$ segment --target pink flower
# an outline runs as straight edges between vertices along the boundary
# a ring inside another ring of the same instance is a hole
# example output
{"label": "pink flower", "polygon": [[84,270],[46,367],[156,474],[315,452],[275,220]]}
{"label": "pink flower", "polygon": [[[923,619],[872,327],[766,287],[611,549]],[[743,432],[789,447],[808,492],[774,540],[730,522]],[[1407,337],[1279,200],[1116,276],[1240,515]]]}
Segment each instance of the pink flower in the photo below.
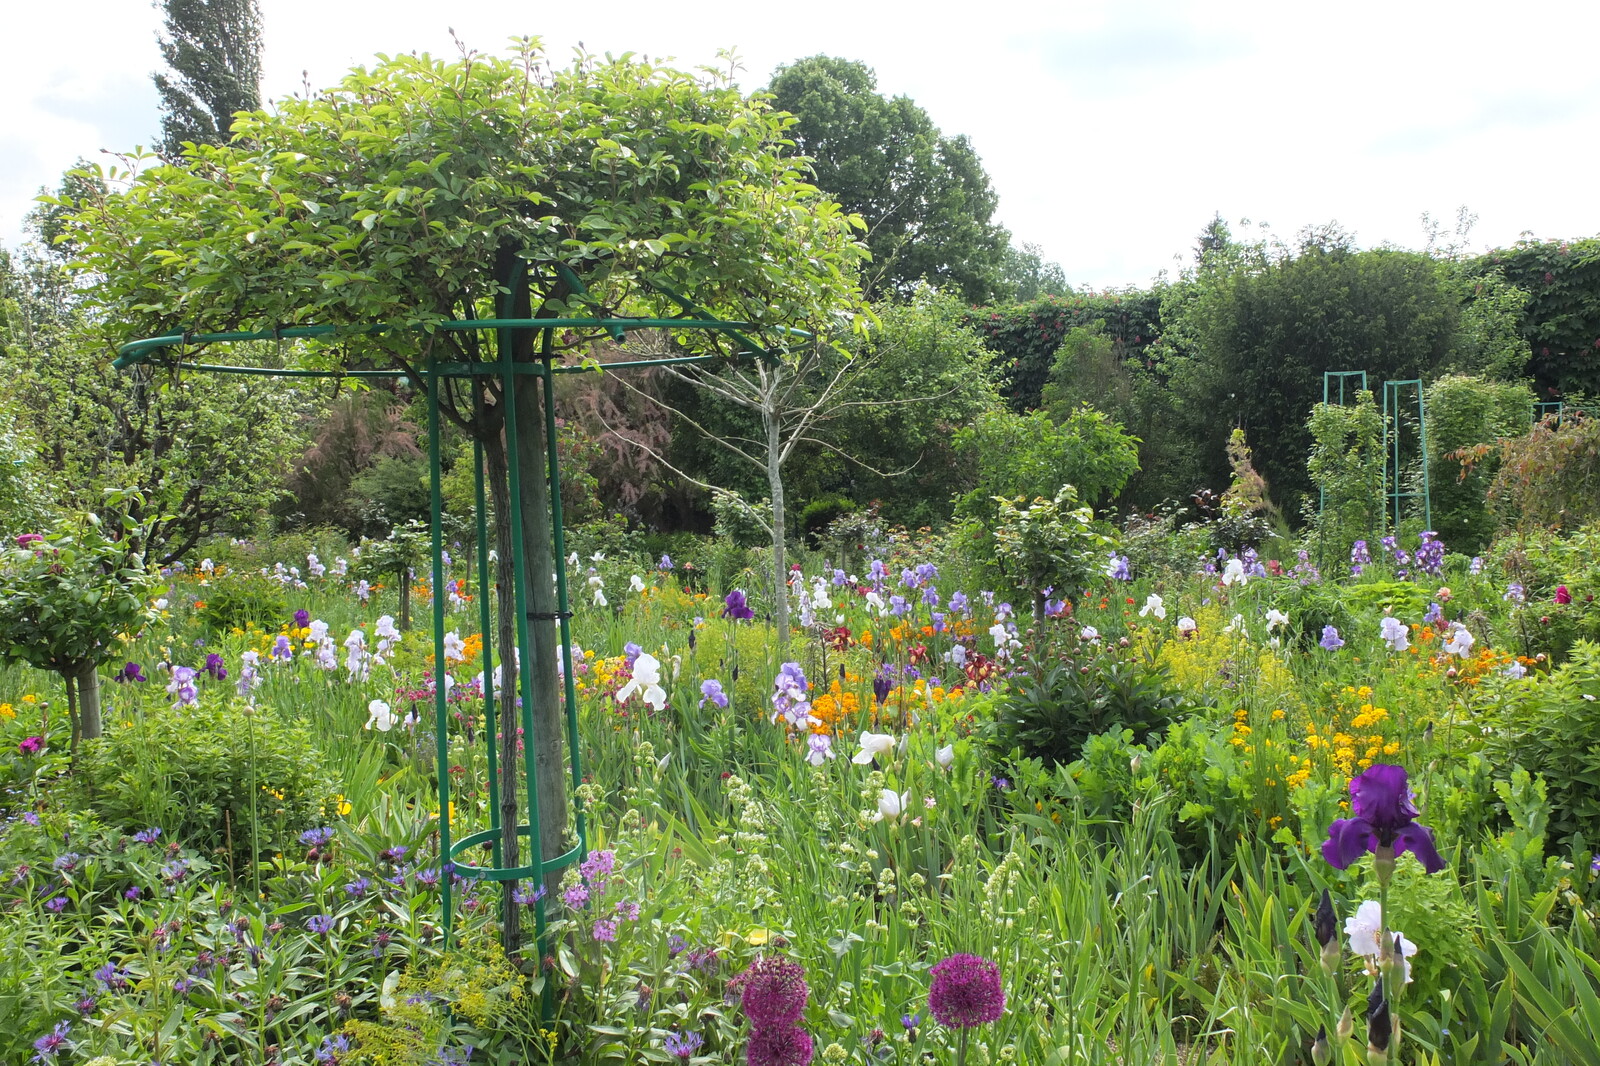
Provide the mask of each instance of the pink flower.
{"label": "pink flower", "polygon": [[43,736],[31,736],[21,741],[18,745],[18,752],[25,756],[34,756],[42,750],[45,742]]}
{"label": "pink flower", "polygon": [[1554,600],[1557,605],[1569,605],[1572,601],[1572,597],[1570,592],[1564,584],[1556,588]]}
{"label": "pink flower", "polygon": [[937,1022],[949,1028],[967,1029],[998,1020],[1004,1012],[1006,999],[997,964],[975,955],[962,953],[946,958],[931,969],[932,983],[929,996],[930,1009]]}

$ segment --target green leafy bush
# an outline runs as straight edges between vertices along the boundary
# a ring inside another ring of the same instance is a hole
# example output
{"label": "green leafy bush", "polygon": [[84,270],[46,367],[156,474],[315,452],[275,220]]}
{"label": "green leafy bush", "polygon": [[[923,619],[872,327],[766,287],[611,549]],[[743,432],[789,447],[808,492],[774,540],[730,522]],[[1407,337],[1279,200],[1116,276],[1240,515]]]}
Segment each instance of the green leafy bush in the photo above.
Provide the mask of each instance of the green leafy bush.
{"label": "green leafy bush", "polygon": [[1024,756],[1060,765],[1079,759],[1088,738],[1109,731],[1126,729],[1141,737],[1161,729],[1192,709],[1178,690],[1172,686],[1164,668],[1102,652],[1076,660],[1068,658],[1040,667],[1025,680],[1018,681],[996,710],[995,743],[1003,754],[1019,748]]}
{"label": "green leafy bush", "polygon": [[1547,682],[1524,686],[1524,691],[1501,707],[1498,721],[1486,723],[1490,727],[1484,743],[1484,756],[1493,766],[1520,767],[1545,779],[1551,804],[1549,834],[1559,843],[1593,846],[1596,827],[1600,825],[1600,643],[1581,642],[1573,646],[1570,660],[1553,671]]}
{"label": "green leafy bush", "polygon": [[109,826],[130,829],[158,826],[172,839],[203,850],[229,847],[238,858],[284,849],[303,829],[326,822],[338,813],[339,800],[322,755],[303,726],[282,721],[270,712],[250,711],[242,703],[228,701],[182,708],[148,707],[131,720],[111,726],[104,737],[85,746],[79,778],[86,806]]}
{"label": "green leafy bush", "polygon": [[226,633],[235,628],[244,628],[253,623],[262,628],[274,627],[288,617],[289,612],[281,586],[255,573],[231,571],[211,580],[204,594],[203,606],[196,611],[200,621],[215,633]]}

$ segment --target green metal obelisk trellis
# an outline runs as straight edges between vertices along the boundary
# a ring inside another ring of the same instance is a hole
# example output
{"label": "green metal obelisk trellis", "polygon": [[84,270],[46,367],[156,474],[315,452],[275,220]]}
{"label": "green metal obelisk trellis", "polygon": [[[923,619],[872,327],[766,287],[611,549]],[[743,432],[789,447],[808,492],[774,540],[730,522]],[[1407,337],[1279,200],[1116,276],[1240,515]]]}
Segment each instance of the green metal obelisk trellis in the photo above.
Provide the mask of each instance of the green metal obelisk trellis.
{"label": "green metal obelisk trellis", "polygon": [[[520,708],[511,715],[497,713],[495,652],[489,602],[490,576],[484,450],[480,440],[474,446],[474,514],[477,536],[478,621],[483,635],[483,741],[487,748],[489,826],[453,840],[447,697],[446,684],[433,685],[440,856],[462,878],[493,882],[538,881],[581,860],[587,845],[585,815],[574,794],[582,778],[566,576],[554,394],[556,375],[597,371],[598,365],[557,363],[554,339],[558,330],[603,331],[621,342],[628,330],[651,329],[723,333],[743,349],[736,355],[690,355],[605,363],[605,371],[726,361],[732,358],[773,358],[772,352],[749,338],[763,327],[711,318],[686,299],[657,284],[656,289],[683,309],[682,318],[581,317],[518,318],[508,315],[509,301],[502,302],[503,317],[436,322],[434,330],[494,332],[495,361],[446,362],[431,358],[415,370],[317,370],[184,362],[174,352],[190,345],[321,338],[390,332],[392,327],[308,325],[269,330],[164,335],[123,344],[113,365],[120,368],[148,362],[178,370],[303,378],[419,378],[427,394],[431,516],[433,659],[443,673],[446,601],[443,554],[440,383],[490,376],[498,380],[504,407],[513,572],[514,649],[498,648],[498,662],[519,661]],[[574,811],[575,845],[555,855],[542,855],[536,755],[540,745],[535,727],[530,620],[557,623],[563,679],[568,771]],[[523,474],[547,478],[555,574],[556,617],[534,616],[522,532]],[[521,774],[527,820],[514,826],[517,836],[528,838],[530,860],[513,868],[504,866],[501,773],[495,738],[509,716],[521,724],[524,761]],[[530,431],[543,433],[548,468],[535,475],[519,469],[517,433]],[[529,386],[542,390],[543,426],[517,426],[516,391]],[[454,903],[450,876],[441,877],[442,926],[447,944],[453,935]],[[538,356],[532,363],[513,360],[513,338],[530,332],[539,336]],[[546,902],[542,895],[533,903],[541,956],[547,925]],[[583,286],[566,270],[563,275],[581,295]],[[488,847],[487,863],[468,853]],[[524,284],[525,263],[511,283]],[[515,693],[499,700],[517,708]],[[804,336],[799,330],[781,330],[785,335]]]}
{"label": "green metal obelisk trellis", "polygon": [[[1421,499],[1424,530],[1432,530],[1431,511],[1431,492],[1425,400],[1423,384],[1420,379],[1395,380],[1384,381],[1383,415],[1384,427],[1385,491],[1393,529],[1397,534],[1401,525],[1403,501]],[[1419,470],[1416,489],[1404,489],[1404,464],[1402,450],[1402,408],[1411,406],[1402,403],[1401,389],[1415,389],[1415,412],[1418,440],[1417,464]]]}

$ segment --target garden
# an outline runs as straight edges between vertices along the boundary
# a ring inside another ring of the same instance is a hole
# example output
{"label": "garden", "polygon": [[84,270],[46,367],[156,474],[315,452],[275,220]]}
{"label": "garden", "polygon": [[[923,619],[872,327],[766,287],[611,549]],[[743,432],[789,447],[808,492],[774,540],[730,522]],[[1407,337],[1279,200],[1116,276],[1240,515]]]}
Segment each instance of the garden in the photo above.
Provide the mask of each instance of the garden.
{"label": "garden", "polygon": [[[238,115],[233,140],[79,178],[48,205],[84,308],[76,326],[106,407],[152,451],[67,492],[105,442],[53,467],[47,442],[0,436],[18,454],[0,491],[0,1062],[453,1066],[470,1063],[1033,1064],[1552,1064],[1596,1061],[1600,1014],[1600,428],[1576,387],[1542,407],[1506,352],[1532,353],[1491,282],[1407,408],[1376,382],[1216,439],[1127,431],[1167,388],[1202,413],[1201,352],[1223,350],[1218,300],[1311,260],[1242,248],[1236,276],[1214,262],[1143,308],[1164,321],[1166,355],[1111,340],[1121,296],[977,312],[922,288],[898,303],[865,297],[860,222],[806,181],[780,114],[710,72],[692,76],[625,55],[554,69],[528,41],[506,57],[389,58],[332,89]],[[915,440],[928,466],[863,474],[853,499],[820,489],[831,455],[874,440],[887,461]],[[614,492],[618,439],[650,457],[641,493]],[[668,522],[667,483],[699,500],[705,522]],[[1223,470],[1176,493],[1149,479]],[[279,423],[323,426],[314,444]]]}

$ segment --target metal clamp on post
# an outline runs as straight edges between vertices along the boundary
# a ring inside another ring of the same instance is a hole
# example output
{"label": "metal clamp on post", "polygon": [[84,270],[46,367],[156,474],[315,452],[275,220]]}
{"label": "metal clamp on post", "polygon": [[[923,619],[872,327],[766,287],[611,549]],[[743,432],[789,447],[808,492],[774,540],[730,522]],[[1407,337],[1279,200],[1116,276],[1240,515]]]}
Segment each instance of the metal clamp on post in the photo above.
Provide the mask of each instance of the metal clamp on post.
{"label": "metal clamp on post", "polygon": [[571,610],[563,611],[548,612],[530,611],[526,612],[525,617],[531,621],[558,621],[570,619],[574,616]]}

